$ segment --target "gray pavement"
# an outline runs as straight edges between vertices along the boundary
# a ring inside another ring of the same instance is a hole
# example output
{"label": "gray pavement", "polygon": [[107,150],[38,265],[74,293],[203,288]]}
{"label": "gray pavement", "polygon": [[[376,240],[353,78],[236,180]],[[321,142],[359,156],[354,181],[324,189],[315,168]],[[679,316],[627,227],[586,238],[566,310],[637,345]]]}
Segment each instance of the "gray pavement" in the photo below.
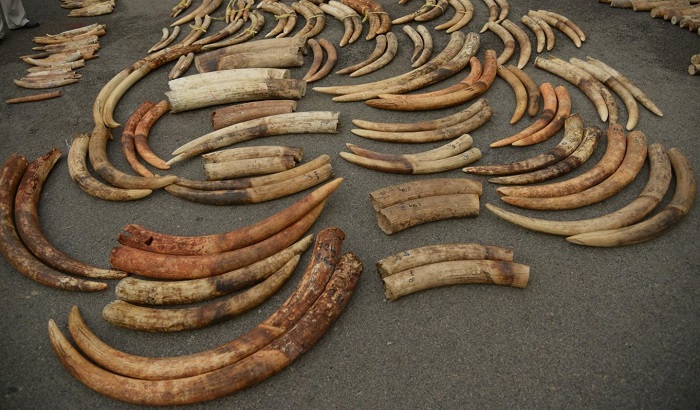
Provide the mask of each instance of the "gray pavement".
{"label": "gray pavement", "polygon": [[[484,209],[483,204],[502,202],[485,177],[480,217],[428,223],[388,236],[379,230],[367,196],[374,189],[424,177],[385,174],[356,167],[337,156],[347,141],[383,152],[422,151],[424,147],[383,144],[351,135],[351,118],[399,122],[436,118],[459,109],[410,114],[373,110],[361,103],[336,103],[309,88],[297,111],[339,110],[342,114],[339,134],[270,137],[263,143],[302,146],[307,160],[324,153],[331,155],[335,174],[345,178],[312,230],[338,225],[347,234],[342,250],[356,252],[366,267],[347,310],[318,344],[284,371],[258,385],[225,398],[191,408],[692,408],[700,404],[700,260],[697,242],[700,217],[697,207],[679,224],[655,240],[622,248],[599,249],[574,246],[560,237],[532,232],[507,223]],[[114,298],[114,280],[105,293],[71,293],[37,285],[0,260],[0,298],[4,312],[0,318],[0,407],[8,409],[68,408],[134,408],[94,392],[70,375],[53,354],[45,326],[53,318],[64,331],[71,306],[78,305],[91,328],[110,345],[126,352],[153,357],[199,352],[232,339],[264,320],[292,292],[310,255],[306,252],[296,274],[271,300],[238,318],[200,330],[169,334],[152,334],[118,328],[101,320],[101,309]],[[98,58],[87,63],[79,83],[63,88],[63,97],[39,103],[0,106],[0,158],[17,151],[32,160],[57,146],[67,155],[69,142],[77,133],[91,131],[91,105],[100,88],[118,71],[144,56],[171,21],[169,11],[177,2],[118,0],[114,13],[94,18],[69,18],[57,1],[24,0],[30,18],[41,22],[40,29],[11,31],[0,45],[0,100],[28,93],[12,84],[28,67],[16,57],[31,53],[33,35],[55,33],[94,22],[107,24]],[[530,9],[545,8],[563,14],[581,26],[589,37],[579,50],[558,31],[553,54],[563,58],[593,56],[618,68],[645,90],[665,113],[660,118],[641,108],[638,130],[667,148],[679,147],[699,170],[700,77],[686,74],[690,56],[700,52],[700,36],[648,15],[614,8],[596,1],[511,1],[510,18],[516,21]],[[303,193],[258,205],[219,207],[192,204],[160,191],[132,203],[111,203],[88,196],[71,181],[62,158],[45,186],[40,209],[41,224],[50,240],[60,249],[87,263],[105,267],[118,233],[128,223],[139,223],[157,231],[185,235],[221,232],[258,221],[303,197]],[[386,302],[374,262],[405,249],[446,242],[476,242],[515,248],[515,260],[532,268],[527,289],[477,285],[448,287],[421,292],[392,302]],[[507,124],[515,106],[512,91],[499,79],[485,95],[496,112],[489,123],[471,134],[487,165],[533,156],[555,145],[562,136],[526,149],[488,149],[488,144],[530,124],[528,116],[515,125]],[[208,132],[211,108],[164,116],[152,131],[153,150],[164,156],[185,142]],[[141,102],[164,100],[170,64],[147,76],[130,90],[117,107],[116,118],[123,123]],[[637,179],[616,196],[597,205],[566,212],[523,213],[553,219],[578,219],[600,215],[620,208],[639,194],[649,170],[645,167]],[[400,42],[397,59],[377,73],[356,79],[331,74],[317,85],[360,83],[406,72],[413,44],[397,27],[393,28]],[[585,95],[568,84],[574,111],[581,114],[586,125],[603,126]],[[374,43],[362,40],[339,50],[338,68],[360,61],[373,49]],[[483,1],[474,0],[475,17],[464,31],[478,31],[489,15]],[[201,160],[192,160],[172,168],[176,174],[201,178]],[[538,82],[565,82],[533,66],[535,52],[525,70]],[[420,4],[381,1],[394,18],[413,10]],[[503,45],[493,33],[482,34],[479,58],[488,47],[500,52]],[[336,45],[342,34],[341,25],[331,18],[322,34]],[[116,142],[109,146],[110,159],[122,170],[128,169]],[[437,51],[446,44],[447,34],[434,33]],[[600,147],[578,174],[592,165],[603,155]],[[293,71],[291,76],[301,79],[310,62]],[[460,178],[467,175],[458,170],[438,175]],[[436,89],[457,81],[459,75],[431,88]],[[273,27],[269,14],[264,33]]]}

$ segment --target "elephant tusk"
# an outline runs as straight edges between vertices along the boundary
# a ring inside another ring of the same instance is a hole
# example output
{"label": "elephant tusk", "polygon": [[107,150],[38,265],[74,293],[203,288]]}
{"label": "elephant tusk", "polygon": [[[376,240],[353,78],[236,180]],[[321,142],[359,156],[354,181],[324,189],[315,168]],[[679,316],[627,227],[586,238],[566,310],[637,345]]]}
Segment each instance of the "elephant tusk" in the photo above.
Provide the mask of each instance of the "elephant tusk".
{"label": "elephant tusk", "polygon": [[474,13],[474,9],[473,5],[470,0],[458,0],[463,6],[465,10],[462,16],[458,22],[446,30],[446,33],[450,34],[451,33],[459,30],[468,24],[472,20]]}
{"label": "elephant tusk", "polygon": [[264,157],[243,159],[239,159],[231,161],[204,164],[204,170],[208,180],[223,180],[244,177],[248,176],[263,175],[285,171],[293,168],[296,162],[292,156],[272,156],[268,157]]}
{"label": "elephant tusk", "polygon": [[539,53],[544,50],[546,41],[546,37],[543,29],[537,22],[527,15],[523,15],[521,18],[521,22],[527,27],[535,34],[536,38],[536,51]]}
{"label": "elephant tusk", "polygon": [[557,93],[551,83],[546,82],[540,85],[539,90],[543,100],[543,104],[542,111],[536,120],[532,124],[515,134],[506,138],[497,141],[490,144],[492,148],[505,146],[524,138],[525,138],[541,130],[551,123],[558,109]]}
{"label": "elephant tusk", "polygon": [[168,28],[163,28],[162,37],[157,43],[148,50],[148,54],[149,53],[161,50],[167,47],[172,44],[179,34],[181,30],[180,26],[174,27],[172,32],[169,32]]}
{"label": "elephant tusk", "polygon": [[407,35],[412,42],[414,47],[413,52],[411,58],[411,62],[415,62],[415,61],[421,53],[424,47],[423,39],[419,33],[413,27],[409,25],[402,26],[402,31]]}
{"label": "elephant tusk", "polygon": [[256,101],[231,105],[223,108],[218,109],[212,112],[211,119],[212,129],[217,130],[227,126],[250,120],[278,114],[295,112],[297,106],[297,102],[293,100],[259,100]]}
{"label": "elephant tusk", "polygon": [[324,64],[320,67],[316,73],[306,80],[308,82],[314,82],[319,80],[327,76],[334,67],[337,62],[338,57],[337,52],[335,48],[327,39],[322,38],[318,41],[326,54],[326,60]]}
{"label": "elephant tusk", "polygon": [[456,194],[473,194],[479,196],[482,194],[482,186],[481,182],[467,178],[434,178],[407,182],[378,189],[374,191],[370,192],[370,201],[374,210],[378,212],[382,209],[403,203],[427,197],[451,195]]}
{"label": "elephant tusk", "polygon": [[338,74],[349,74],[371,63],[383,55],[386,50],[388,44],[386,35],[380,35],[375,38],[375,48],[365,60],[339,70],[334,73]]}
{"label": "elephant tusk", "polygon": [[509,31],[499,24],[494,22],[488,22],[485,27],[489,30],[496,34],[503,43],[504,47],[503,51],[498,55],[497,60],[498,64],[501,65],[505,64],[512,56],[515,50],[515,39]]}
{"label": "elephant tusk", "polygon": [[499,64],[497,72],[497,75],[505,81],[510,86],[514,93],[516,103],[514,113],[510,120],[510,124],[514,124],[518,122],[526,112],[528,104],[528,95],[524,85],[516,75],[511,71]]}
{"label": "elephant tusk", "polygon": [[141,118],[155,105],[150,101],[145,101],[132,114],[125,125],[121,137],[122,152],[125,158],[133,170],[139,175],[146,177],[154,177],[155,175],[142,164],[139,161],[136,154],[136,149],[134,139],[136,128]]}
{"label": "elephant tusk", "polygon": [[463,167],[480,159],[481,157],[481,151],[477,148],[473,148],[464,152],[445,158],[435,159],[417,160],[410,158],[404,158],[400,160],[374,159],[346,152],[340,152],[340,156],[347,161],[365,168],[371,169],[383,172],[420,175],[421,174],[429,174],[447,171]]}
{"label": "elephant tusk", "polygon": [[473,217],[479,217],[479,196],[475,194],[449,194],[443,195],[431,196],[407,201],[383,208],[376,213],[377,221],[380,228],[385,234],[392,234],[420,224],[454,218]]}
{"label": "elephant tusk", "polygon": [[529,75],[519,68],[510,64],[507,69],[513,73],[520,81],[526,89],[527,99],[527,111],[530,116],[533,117],[539,112],[539,101],[541,94],[537,85]]}
{"label": "elephant tusk", "polygon": [[342,11],[344,15],[343,19],[350,19],[353,25],[353,33],[347,43],[354,43],[362,34],[363,29],[362,18],[353,8],[346,5],[338,1],[334,0],[331,0],[327,3],[331,6],[333,6]]}
{"label": "elephant tusk", "polygon": [[515,23],[507,19],[505,19],[500,23],[502,27],[506,29],[518,43],[520,53],[517,65],[518,70],[524,68],[527,64],[530,58],[532,51],[532,46],[529,38],[523,29]]}
{"label": "elephant tusk", "polygon": [[547,23],[550,27],[556,28],[568,37],[574,44],[578,48],[580,48],[582,43],[581,39],[577,33],[573,29],[567,25],[562,21],[552,16],[542,12],[538,11],[531,10],[527,13],[530,15],[538,18],[542,20]]}
{"label": "elephant tusk", "polygon": [[163,100],[153,106],[149,111],[144,114],[138,123],[135,130],[133,139],[136,151],[143,159],[151,165],[159,169],[166,170],[171,167],[167,164],[152,151],[148,144],[147,140],[150,130],[157,121],[170,110],[170,104],[165,100]]}
{"label": "elephant tusk", "polygon": [[569,27],[576,33],[580,40],[582,42],[586,40],[586,36],[584,32],[580,29],[581,28],[569,19],[562,15],[551,11],[543,10],[538,10],[538,12],[555,18],[562,22]]}
{"label": "elephant tusk", "polygon": [[434,49],[434,43],[431,35],[429,30],[422,25],[418,25],[416,29],[421,38],[423,46],[420,54],[416,58],[416,59],[411,66],[413,68],[417,68],[425,64],[429,60],[433,53]]}
{"label": "elephant tusk", "polygon": [[194,53],[189,53],[185,56],[181,56],[173,68],[169,73],[168,78],[171,80],[181,77],[189,68],[192,64],[194,60]]}
{"label": "elephant tusk", "polygon": [[349,74],[350,77],[356,77],[368,74],[378,70],[387,65],[393,60],[397,53],[398,49],[398,42],[396,36],[391,32],[387,32],[385,36],[387,40],[387,48],[381,56],[370,63],[354,71]]}
{"label": "elephant tusk", "polygon": [[303,149],[298,147],[274,146],[255,146],[251,147],[241,147],[218,151],[202,155],[205,164],[220,163],[244,159],[259,158],[278,156],[290,156],[296,161],[301,161],[303,154]]}
{"label": "elephant tusk", "polygon": [[304,17],[306,22],[303,28],[293,36],[295,37],[312,38],[321,32],[325,26],[326,22],[326,18],[324,12],[315,4],[309,1],[301,0],[290,4],[293,10]]}
{"label": "elephant tusk", "polygon": [[557,111],[552,121],[540,130],[530,135],[513,142],[511,145],[516,146],[523,146],[532,145],[547,140],[557,133],[563,126],[566,120],[570,116],[571,110],[571,98],[565,86],[559,86],[554,89],[557,97]]}

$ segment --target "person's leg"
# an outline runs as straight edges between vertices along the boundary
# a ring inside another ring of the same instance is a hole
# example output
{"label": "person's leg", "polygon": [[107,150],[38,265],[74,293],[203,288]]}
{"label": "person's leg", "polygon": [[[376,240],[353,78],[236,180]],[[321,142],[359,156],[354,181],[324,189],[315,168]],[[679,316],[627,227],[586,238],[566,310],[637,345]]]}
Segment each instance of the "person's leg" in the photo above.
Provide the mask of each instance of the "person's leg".
{"label": "person's leg", "polygon": [[26,17],[26,12],[21,1],[22,0],[0,0],[0,9],[2,9],[2,13],[4,18],[7,23],[9,29],[16,29],[21,28],[30,22]]}

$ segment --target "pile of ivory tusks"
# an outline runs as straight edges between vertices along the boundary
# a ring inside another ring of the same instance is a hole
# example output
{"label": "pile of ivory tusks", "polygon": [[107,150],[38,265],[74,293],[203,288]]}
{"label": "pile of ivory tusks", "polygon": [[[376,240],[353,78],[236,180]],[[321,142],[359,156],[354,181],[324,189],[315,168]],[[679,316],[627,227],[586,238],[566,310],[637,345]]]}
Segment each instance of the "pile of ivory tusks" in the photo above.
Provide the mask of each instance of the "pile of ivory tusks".
{"label": "pile of ivory tusks", "polygon": [[111,13],[115,6],[116,0],[61,0],[61,8],[71,9],[68,15],[70,17],[89,17],[103,15]]}
{"label": "pile of ivory tusks", "polygon": [[474,217],[479,216],[479,201],[482,191],[482,186],[480,182],[466,178],[441,178],[439,179],[424,179],[378,189],[370,193],[371,204],[376,214],[377,221],[380,228],[385,234],[392,234],[419,224],[453,218]]}
{"label": "pile of ivory tusks", "polygon": [[403,251],[379,260],[376,267],[384,286],[385,297],[391,301],[416,292],[437,287],[461,284],[492,284],[523,288],[528,284],[530,272],[529,266],[513,262],[513,249],[473,243],[452,243],[448,244],[431,245]]}
{"label": "pile of ivory tusks", "polygon": [[684,0],[673,2],[665,2],[646,0],[599,0],[600,3],[609,3],[611,7],[631,9],[636,12],[642,12],[649,11],[652,18],[662,18],[667,21],[669,21],[674,25],[678,24],[682,28],[688,28],[689,31],[700,33],[700,3],[696,0]]}
{"label": "pile of ivory tusks", "polygon": [[61,155],[59,149],[54,149],[30,163],[21,155],[13,154],[5,162],[0,173],[0,252],[9,263],[22,274],[40,284],[59,289],[81,291],[100,291],[107,288],[108,284],[90,279],[113,279],[126,277],[126,273],[120,271],[96,268],[74,259],[54,247],[43,234],[38,216],[38,207],[44,182]]}
{"label": "pile of ivory tusks", "polygon": [[150,357],[138,356],[117,350],[101,340],[88,327],[75,306],[71,312],[68,321],[68,329],[77,347],[76,349],[53,320],[49,320],[49,336],[55,352],[68,371],[88,387],[104,395],[127,402],[145,405],[176,405],[196,403],[224,397],[263,381],[287,367],[298,357],[307,351],[327,332],[349,302],[363,267],[359,259],[352,253],[340,254],[344,234],[339,228],[327,228],[318,234],[311,259],[297,287],[284,303],[264,321],[247,333],[220,346],[189,355],[165,357]]}
{"label": "pile of ivory tusks", "polygon": [[[32,49],[41,53],[20,57],[24,62],[32,66],[25,77],[13,80],[17,86],[28,89],[43,89],[60,87],[76,83],[82,76],[73,70],[84,67],[85,61],[97,57],[95,53],[100,49],[99,37],[106,33],[104,25],[96,23],[56,34],[34,37],[33,41],[40,45]],[[60,91],[55,91],[5,101],[9,103],[37,101],[60,96]]]}

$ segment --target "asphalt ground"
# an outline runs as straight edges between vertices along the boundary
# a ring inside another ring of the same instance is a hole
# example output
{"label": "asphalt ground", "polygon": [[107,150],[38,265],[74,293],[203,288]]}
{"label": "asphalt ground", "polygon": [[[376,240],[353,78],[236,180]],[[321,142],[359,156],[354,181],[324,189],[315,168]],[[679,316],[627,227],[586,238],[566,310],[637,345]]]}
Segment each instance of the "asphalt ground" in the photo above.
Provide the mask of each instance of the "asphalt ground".
{"label": "asphalt ground", "polygon": [[[205,408],[695,408],[700,402],[700,260],[697,243],[700,215],[696,205],[683,221],[652,241],[620,248],[591,248],[574,245],[557,236],[533,232],[505,222],[485,209],[484,203],[503,204],[486,177],[471,176],[484,184],[480,216],[429,223],[386,236],[378,227],[367,195],[376,189],[408,181],[441,177],[470,177],[458,170],[437,175],[411,176],[380,173],[355,166],[337,156],[348,141],[381,152],[416,152],[435,147],[379,143],[353,135],[351,118],[388,122],[409,122],[448,115],[461,107],[435,112],[404,113],[372,109],[361,103],[336,103],[310,86],[297,111],[340,110],[340,127],[337,135],[301,135],[270,137],[259,144],[303,146],[305,161],[329,153],[336,176],[345,178],[311,231],[337,225],[347,234],[342,250],[356,253],[366,267],[348,307],[329,332],[307,353],[269,380],[225,398],[190,407]],[[306,193],[254,205],[215,207],[186,202],[159,190],[141,201],[110,203],[85,194],[69,177],[65,157],[74,135],[92,130],[91,106],[99,90],[121,69],[142,58],[172,20],[168,12],[177,2],[118,1],[113,14],[90,18],[72,18],[55,2],[23,1],[29,17],[42,23],[39,29],[10,31],[0,45],[1,100],[29,93],[11,83],[29,67],[17,57],[32,53],[32,37],[98,22],[106,24],[108,33],[100,39],[99,58],[86,62],[80,82],[62,88],[63,97],[33,104],[0,105],[0,158],[17,152],[33,160],[56,146],[65,153],[45,184],[40,205],[40,222],[51,243],[68,254],[97,266],[107,266],[117,235],[126,224],[137,223],[159,232],[183,235],[210,234],[248,225],[290,205]],[[3,310],[0,320],[0,407],[8,409],[70,408],[135,408],[94,392],[70,375],[53,353],[47,334],[47,322],[53,318],[64,332],[70,307],[78,305],[93,332],[119,350],[145,356],[182,355],[208,349],[231,340],[264,320],[293,291],[310,255],[306,251],[294,275],[275,296],[257,308],[231,320],[199,330],[168,334],[156,334],[119,328],[101,320],[101,309],[114,298],[114,280],[103,293],[80,293],[56,290],[34,283],[0,260],[0,298]],[[700,36],[659,19],[592,1],[511,1],[510,19],[516,21],[530,9],[558,11],[579,25],[588,36],[580,49],[558,31],[552,54],[562,58],[593,56],[620,70],[642,88],[665,113],[660,118],[640,107],[639,126],[651,142],[681,149],[697,171],[699,153],[700,77],[687,75],[690,56],[700,52]],[[527,289],[480,285],[453,286],[424,291],[388,303],[374,265],[379,259],[415,247],[452,242],[473,242],[514,248],[515,261],[532,267]],[[526,116],[513,126],[508,123],[515,106],[512,90],[499,78],[484,95],[495,111],[492,120],[470,134],[483,153],[482,164],[504,163],[536,155],[556,145],[563,133],[533,147],[489,149],[488,144],[523,128],[533,120]],[[165,157],[176,147],[210,131],[209,117],[213,107],[165,116],[155,125],[150,138],[152,149]],[[647,164],[635,181],[615,196],[596,205],[569,211],[520,213],[555,220],[590,218],[617,210],[639,195],[649,174]],[[136,83],[118,104],[115,115],[122,124],[144,100],[164,100],[171,63]],[[314,85],[351,84],[390,77],[408,71],[412,44],[399,27],[392,28],[400,43],[397,57],[377,73],[354,79],[332,74]],[[539,83],[565,84],[584,123],[605,128],[583,92],[533,65],[535,52],[525,70]],[[339,49],[338,68],[365,59],[375,44],[362,40]],[[175,174],[201,179],[201,160],[195,159],[172,167]],[[489,15],[485,3],[475,0],[475,17],[463,31],[479,31]],[[321,35],[337,45],[342,33],[341,23],[331,17]],[[489,47],[499,52],[504,44],[492,33],[481,34],[480,59]],[[405,5],[381,1],[393,18],[418,8],[416,1]],[[109,158],[120,170],[128,169],[116,142],[109,144]],[[602,144],[588,162],[570,176],[589,169],[603,154]],[[449,36],[434,31],[435,49],[442,50]],[[312,58],[308,55],[305,66],[292,69],[293,78],[302,78]],[[438,89],[458,81],[461,74],[429,88]],[[431,27],[452,17],[452,11],[425,26]],[[268,14],[263,33],[273,28]],[[660,206],[669,203],[671,190]]]}

